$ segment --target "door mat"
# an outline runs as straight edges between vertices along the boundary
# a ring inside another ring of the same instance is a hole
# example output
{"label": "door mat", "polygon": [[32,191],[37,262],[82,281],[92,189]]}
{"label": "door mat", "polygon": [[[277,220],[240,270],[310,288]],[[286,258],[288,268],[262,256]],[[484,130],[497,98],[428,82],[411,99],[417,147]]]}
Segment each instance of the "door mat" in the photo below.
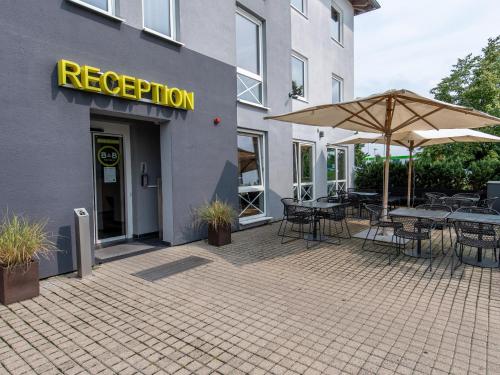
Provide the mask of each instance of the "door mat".
{"label": "door mat", "polygon": [[176,274],[190,270],[195,268],[213,262],[208,259],[195,256],[190,256],[178,260],[137,272],[132,275],[143,279],[147,281],[153,282],[161,279],[169,277]]}

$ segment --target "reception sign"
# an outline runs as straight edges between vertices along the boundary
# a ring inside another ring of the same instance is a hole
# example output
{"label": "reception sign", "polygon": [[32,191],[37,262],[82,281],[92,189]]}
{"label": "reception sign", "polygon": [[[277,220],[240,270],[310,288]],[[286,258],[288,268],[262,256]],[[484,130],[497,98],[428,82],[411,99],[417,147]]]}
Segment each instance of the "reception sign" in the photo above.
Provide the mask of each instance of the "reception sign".
{"label": "reception sign", "polygon": [[183,89],[175,88],[171,88],[166,85],[110,71],[103,72],[98,68],[86,65],[81,66],[74,62],[62,59],[58,61],[58,83],[60,86],[67,87],[89,92],[102,94],[132,100],[151,103],[164,106],[188,110],[194,110],[194,92],[189,92]]}

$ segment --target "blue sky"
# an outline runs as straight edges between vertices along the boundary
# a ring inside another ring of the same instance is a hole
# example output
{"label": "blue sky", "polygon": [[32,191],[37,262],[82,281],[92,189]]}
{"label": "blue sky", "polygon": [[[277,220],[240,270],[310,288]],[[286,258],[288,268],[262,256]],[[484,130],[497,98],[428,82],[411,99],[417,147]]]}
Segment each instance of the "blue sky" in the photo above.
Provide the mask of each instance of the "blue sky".
{"label": "blue sky", "polygon": [[431,96],[429,92],[441,79],[446,76],[457,59],[470,53],[479,54],[489,38],[500,34],[500,0],[379,0],[381,9],[355,17],[355,84],[354,97],[360,97],[387,90],[405,88],[426,96]]}

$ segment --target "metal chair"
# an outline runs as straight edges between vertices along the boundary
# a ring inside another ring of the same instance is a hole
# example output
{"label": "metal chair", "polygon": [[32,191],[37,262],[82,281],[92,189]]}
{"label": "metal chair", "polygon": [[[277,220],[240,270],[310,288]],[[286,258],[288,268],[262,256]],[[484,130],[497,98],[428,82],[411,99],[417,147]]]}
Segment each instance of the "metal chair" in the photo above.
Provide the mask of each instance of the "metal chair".
{"label": "metal chair", "polygon": [[435,223],[433,219],[424,219],[412,217],[400,216],[392,216],[391,218],[396,225],[395,228],[394,234],[398,241],[398,253],[400,253],[401,245],[401,240],[412,240],[412,246],[415,241],[421,241],[429,240],[429,264],[428,269],[432,272],[432,230],[434,229]]}
{"label": "metal chair", "polygon": [[494,204],[499,198],[497,197],[491,197],[493,198],[488,198],[480,201],[478,205],[479,207],[483,207],[492,208]]}
{"label": "metal chair", "polygon": [[[345,229],[347,232],[347,237],[342,237],[342,238],[350,239],[351,236],[347,222],[347,211],[348,203],[343,203],[340,205],[326,210],[322,210],[318,213],[324,220],[323,230],[323,234],[325,234],[326,226],[326,222],[328,219],[328,235],[332,236],[332,232],[331,223],[334,222],[334,228],[335,232],[333,234],[335,236],[341,237],[340,235],[344,232],[344,223],[345,225]],[[340,231],[337,230],[337,223],[340,223]],[[321,197],[317,200],[320,201]],[[334,201],[329,203],[335,203]]]}
{"label": "metal chair", "polygon": [[453,211],[455,211],[460,208],[465,207],[470,207],[474,206],[474,202],[470,199],[461,197],[446,197],[442,200],[441,200],[444,205],[451,207]]}
{"label": "metal chair", "polygon": [[341,198],[337,196],[325,196],[316,199],[317,202],[332,203],[339,203],[341,200]]}
{"label": "metal chair", "polygon": [[[285,202],[284,205],[284,216],[282,222],[285,225],[281,234],[281,244],[285,243],[284,240],[285,237],[296,239],[304,238],[306,233],[311,234],[312,232],[314,222],[316,221],[319,226],[319,231],[321,234],[321,224],[320,217],[315,214],[314,209],[306,207],[303,207],[293,203]],[[291,231],[293,231],[294,224],[299,226],[298,232],[300,236],[286,236],[286,229],[288,223],[292,223]],[[306,237],[306,247],[309,248],[309,239],[310,238]],[[309,227],[307,233],[304,229],[307,224]],[[279,229],[278,233],[281,231]]]}
{"label": "metal chair", "polygon": [[281,229],[283,224],[286,219],[287,209],[286,211],[286,206],[292,204],[296,203],[298,201],[294,198],[282,198],[281,201],[283,205],[283,215],[278,231],[278,236],[282,235],[281,234]]}
{"label": "metal chair", "polygon": [[439,204],[443,201],[439,200],[444,197],[446,197],[446,194],[438,192],[428,192],[424,194],[427,199],[427,204]]}
{"label": "metal chair", "polygon": [[[445,255],[449,252],[444,252],[444,232],[446,228],[448,228],[450,240],[450,247],[453,243],[452,238],[451,229],[453,225],[448,222],[446,218],[442,220],[435,220],[435,225],[434,229],[441,231],[442,235],[441,237],[442,249],[443,254]],[[416,207],[418,209],[422,209],[438,211],[444,211],[452,213],[453,212],[452,208],[446,205],[438,204],[423,204]]]}
{"label": "metal chair", "polygon": [[[378,234],[380,229],[389,228],[393,230],[393,234],[391,238],[392,245],[394,243],[395,223],[383,218],[383,206],[371,204],[366,204],[365,207],[369,215],[369,224],[370,226],[363,242],[362,249],[365,250],[365,246],[371,233],[373,229],[375,230],[373,238],[371,240],[373,244],[377,243],[376,237]],[[378,253],[382,253],[381,251],[367,250],[368,251]],[[397,246],[396,249],[399,256],[399,246]],[[389,263],[392,261],[389,253]]]}
{"label": "metal chair", "polygon": [[[495,261],[496,263],[498,260],[497,253],[497,249],[500,248],[500,228],[494,225],[475,222],[455,220],[454,222],[454,226],[456,234],[456,240],[452,259],[451,270],[452,276],[455,269],[454,260],[455,255],[458,256],[460,263],[463,263],[463,255],[465,247],[476,248],[480,251],[491,249],[493,253]],[[460,209],[460,212],[480,213],[487,214],[499,215],[500,213],[492,209],[476,207],[469,208],[464,208]],[[498,268],[500,268],[500,261],[498,263]],[[460,247],[460,253],[458,250]]]}

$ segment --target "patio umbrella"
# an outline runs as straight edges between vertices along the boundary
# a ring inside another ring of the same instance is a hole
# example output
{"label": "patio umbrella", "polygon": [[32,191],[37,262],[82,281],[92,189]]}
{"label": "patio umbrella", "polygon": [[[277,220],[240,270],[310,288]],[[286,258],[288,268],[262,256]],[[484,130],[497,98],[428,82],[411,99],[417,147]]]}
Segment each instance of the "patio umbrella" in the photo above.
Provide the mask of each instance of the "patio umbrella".
{"label": "patio umbrella", "polygon": [[269,116],[264,118],[294,123],[316,126],[325,126],[356,131],[376,132],[383,135],[386,148],[386,157],[384,167],[383,205],[385,213],[387,212],[390,151],[390,146],[395,135],[410,130],[430,130],[464,128],[476,128],[493,125],[500,124],[500,119],[482,112],[469,108],[455,105],[424,97],[410,91],[404,90],[392,90],[351,101],[317,106],[276,116]]}
{"label": "patio umbrella", "polygon": [[[415,130],[399,133],[395,133],[391,139],[391,144],[406,147],[409,151],[408,176],[407,205],[410,206],[411,196],[412,169],[413,159],[413,152],[415,148],[433,145],[460,142],[500,142],[500,137],[470,129],[443,129],[441,130]],[[362,144],[373,143],[384,144],[385,140],[384,136],[377,133],[358,132],[353,135],[334,143],[337,144]]]}

